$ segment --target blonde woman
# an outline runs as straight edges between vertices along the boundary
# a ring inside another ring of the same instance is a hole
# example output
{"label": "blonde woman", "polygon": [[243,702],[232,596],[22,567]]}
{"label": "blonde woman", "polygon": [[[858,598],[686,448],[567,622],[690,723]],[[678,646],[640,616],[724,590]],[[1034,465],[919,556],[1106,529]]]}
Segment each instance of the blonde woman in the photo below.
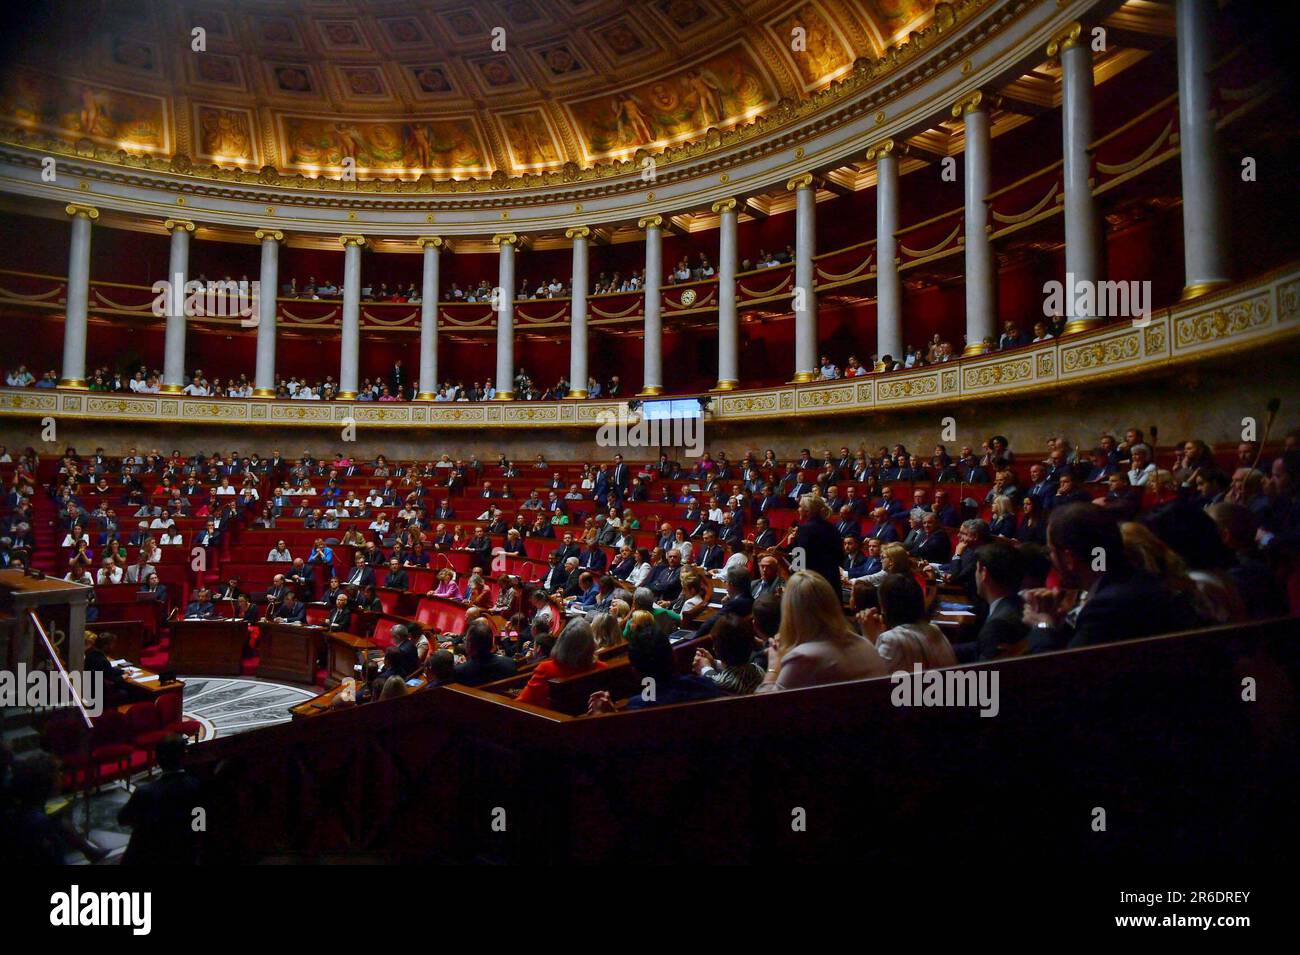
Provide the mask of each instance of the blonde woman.
{"label": "blonde woman", "polygon": [[622,635],[622,625],[612,613],[601,612],[592,616],[590,622],[598,650],[608,650],[620,646],[625,642]]}
{"label": "blonde woman", "polygon": [[618,626],[620,641],[622,638],[622,634],[631,612],[631,605],[627,600],[617,599],[611,602],[609,610],[609,615],[613,617]]}
{"label": "blonde woman", "polygon": [[768,651],[768,666],[764,679],[757,692],[770,692],[886,675],[890,671],[872,643],[852,629],[844,615],[839,595],[822,575],[807,571],[798,571],[788,578],[782,598],[780,627],[775,641]]}
{"label": "blonde woman", "polygon": [[684,626],[688,624],[692,626],[708,608],[708,597],[711,596],[712,588],[708,577],[696,568],[692,567],[682,573],[680,580],[682,600],[680,612]]}

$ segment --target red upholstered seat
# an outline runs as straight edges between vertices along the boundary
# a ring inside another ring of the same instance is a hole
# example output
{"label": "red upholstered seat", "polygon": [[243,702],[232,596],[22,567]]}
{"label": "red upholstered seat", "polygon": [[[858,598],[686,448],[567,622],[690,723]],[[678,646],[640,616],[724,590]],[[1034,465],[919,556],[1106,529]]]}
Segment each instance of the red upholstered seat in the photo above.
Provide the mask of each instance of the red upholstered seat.
{"label": "red upholstered seat", "polygon": [[180,693],[167,693],[162,695],[157,699],[155,704],[157,708],[160,722],[160,728],[166,733],[178,733],[197,738],[201,725],[195,720],[182,719],[182,701]]}

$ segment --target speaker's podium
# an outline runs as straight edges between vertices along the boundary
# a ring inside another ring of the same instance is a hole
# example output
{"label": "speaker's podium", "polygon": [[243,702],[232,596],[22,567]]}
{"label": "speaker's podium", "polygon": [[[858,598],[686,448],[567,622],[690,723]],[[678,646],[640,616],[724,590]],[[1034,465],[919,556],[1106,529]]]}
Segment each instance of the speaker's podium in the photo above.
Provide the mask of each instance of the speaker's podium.
{"label": "speaker's podium", "polygon": [[240,674],[243,651],[248,639],[248,624],[242,620],[185,619],[176,621],[171,625],[169,669],[188,675],[235,676]]}
{"label": "speaker's podium", "polygon": [[320,627],[265,621],[259,624],[259,635],[257,649],[259,660],[257,676],[308,684],[315,682],[317,660],[329,632]]}
{"label": "speaker's podium", "polygon": [[81,669],[84,662],[84,641],[86,609],[94,588],[53,577],[26,576],[21,570],[0,570],[0,651],[0,662],[12,673],[19,663],[30,664],[35,660],[35,631],[30,614],[36,614],[51,634],[61,630],[67,636],[61,651],[64,664],[70,669]]}

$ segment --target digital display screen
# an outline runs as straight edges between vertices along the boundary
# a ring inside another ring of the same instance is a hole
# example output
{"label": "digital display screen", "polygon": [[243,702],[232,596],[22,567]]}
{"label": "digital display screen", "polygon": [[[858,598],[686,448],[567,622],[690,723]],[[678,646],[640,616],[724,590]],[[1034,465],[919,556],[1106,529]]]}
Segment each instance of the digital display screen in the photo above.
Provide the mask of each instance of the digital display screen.
{"label": "digital display screen", "polygon": [[650,400],[643,402],[642,409],[644,420],[654,420],[692,418],[698,418],[702,416],[702,410],[698,399],[694,398],[680,399]]}

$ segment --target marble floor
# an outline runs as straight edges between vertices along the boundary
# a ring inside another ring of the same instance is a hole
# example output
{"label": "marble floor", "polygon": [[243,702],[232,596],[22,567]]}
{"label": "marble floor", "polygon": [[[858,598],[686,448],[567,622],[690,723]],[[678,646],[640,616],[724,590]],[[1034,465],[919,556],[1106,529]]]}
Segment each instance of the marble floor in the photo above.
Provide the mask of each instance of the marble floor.
{"label": "marble floor", "polygon": [[[197,720],[201,724],[200,741],[246,732],[291,720],[289,708],[317,695],[318,688],[240,677],[187,677],[182,674],[180,678],[185,682],[183,714],[185,718]],[[87,835],[90,842],[109,852],[98,864],[114,864],[120,857],[130,839],[130,830],[118,824],[117,815],[130,797],[128,784],[132,787],[148,781],[150,774],[141,772],[126,781],[108,785],[89,797],[89,807],[82,794],[77,794],[69,811],[69,818],[77,831]],[[66,860],[71,864],[91,864],[81,852],[73,852]]]}

